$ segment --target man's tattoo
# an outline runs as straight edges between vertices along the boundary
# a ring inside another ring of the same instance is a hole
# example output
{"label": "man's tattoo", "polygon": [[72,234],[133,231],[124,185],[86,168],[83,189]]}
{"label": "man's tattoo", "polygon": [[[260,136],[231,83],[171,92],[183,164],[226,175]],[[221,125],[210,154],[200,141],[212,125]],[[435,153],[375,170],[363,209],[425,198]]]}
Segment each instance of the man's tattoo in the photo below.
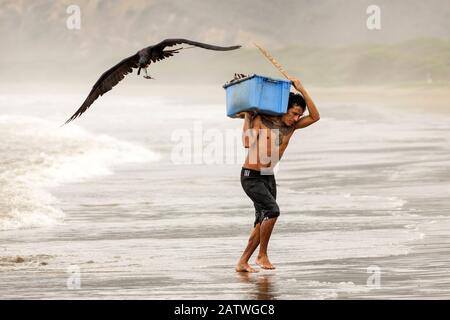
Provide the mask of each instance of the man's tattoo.
{"label": "man's tattoo", "polygon": [[273,117],[262,115],[261,114],[261,119],[264,125],[267,127],[271,129],[278,129],[279,134],[278,135],[275,140],[275,145],[277,146],[281,145],[283,141],[283,137],[288,135],[292,133],[295,129],[294,126],[286,126],[282,121],[280,117]]}

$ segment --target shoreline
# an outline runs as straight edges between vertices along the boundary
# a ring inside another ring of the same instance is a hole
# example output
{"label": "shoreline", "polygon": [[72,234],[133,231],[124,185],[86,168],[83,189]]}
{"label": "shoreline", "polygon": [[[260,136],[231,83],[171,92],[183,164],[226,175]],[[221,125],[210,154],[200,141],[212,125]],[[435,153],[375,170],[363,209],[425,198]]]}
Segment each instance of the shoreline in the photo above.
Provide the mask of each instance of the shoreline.
{"label": "shoreline", "polygon": [[[429,85],[369,86],[343,86],[337,87],[311,86],[304,84],[306,88],[318,106],[322,104],[367,104],[418,112],[430,112],[440,114],[450,114],[450,85]],[[203,104],[210,103],[225,104],[225,90],[219,85],[168,85],[158,84],[144,85],[135,83],[127,86],[122,83],[113,89],[116,95],[121,96],[129,95],[143,97],[149,96],[170,97],[180,101],[185,97],[191,102]],[[70,84],[37,84],[20,85],[10,84],[2,85],[0,89],[0,95],[31,94],[79,95],[84,97],[90,91],[90,84],[82,84],[78,83]]]}
{"label": "shoreline", "polygon": [[310,92],[312,96],[318,96],[318,100],[323,103],[340,103],[363,104],[374,104],[383,107],[402,109],[403,111],[424,112],[430,112],[440,114],[450,114],[450,87],[432,87],[427,86],[393,87],[385,86],[387,87],[378,86],[380,87],[334,87],[330,88],[318,87],[311,87]]}

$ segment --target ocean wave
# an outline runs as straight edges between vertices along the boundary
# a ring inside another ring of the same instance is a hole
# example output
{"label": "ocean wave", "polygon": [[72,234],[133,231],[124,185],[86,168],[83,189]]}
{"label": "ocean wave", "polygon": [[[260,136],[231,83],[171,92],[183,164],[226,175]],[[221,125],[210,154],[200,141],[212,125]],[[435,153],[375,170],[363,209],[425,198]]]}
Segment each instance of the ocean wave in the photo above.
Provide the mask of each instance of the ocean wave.
{"label": "ocean wave", "polygon": [[82,181],[97,176],[112,174],[112,170],[116,165],[133,162],[147,162],[159,160],[159,154],[136,144],[122,141],[110,136],[101,134],[94,134],[74,125],[60,127],[60,124],[35,117],[0,115],[0,169],[0,230],[46,226],[56,223],[64,217],[64,213],[56,204],[56,199],[45,189],[67,183]]}

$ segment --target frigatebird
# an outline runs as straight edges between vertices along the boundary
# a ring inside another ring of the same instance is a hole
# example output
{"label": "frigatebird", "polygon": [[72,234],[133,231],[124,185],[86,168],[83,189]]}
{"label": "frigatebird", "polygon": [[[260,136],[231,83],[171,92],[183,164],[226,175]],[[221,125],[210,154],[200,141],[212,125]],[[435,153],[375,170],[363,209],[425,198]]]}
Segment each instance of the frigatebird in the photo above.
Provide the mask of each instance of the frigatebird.
{"label": "frigatebird", "polygon": [[103,73],[92,88],[89,94],[81,106],[65,123],[66,124],[80,116],[87,110],[98,97],[111,90],[116,85],[129,73],[133,72],[133,68],[138,68],[137,74],[140,75],[141,68],[145,70],[145,74],[144,78],[149,79],[153,79],[147,72],[147,67],[151,64],[172,56],[176,53],[185,48],[177,48],[170,50],[163,50],[167,47],[178,45],[185,44],[211,50],[224,51],[234,50],[239,48],[242,46],[231,46],[227,47],[217,46],[185,39],[165,39],[159,43],[142,49],[135,54],[124,59],[108,70]]}

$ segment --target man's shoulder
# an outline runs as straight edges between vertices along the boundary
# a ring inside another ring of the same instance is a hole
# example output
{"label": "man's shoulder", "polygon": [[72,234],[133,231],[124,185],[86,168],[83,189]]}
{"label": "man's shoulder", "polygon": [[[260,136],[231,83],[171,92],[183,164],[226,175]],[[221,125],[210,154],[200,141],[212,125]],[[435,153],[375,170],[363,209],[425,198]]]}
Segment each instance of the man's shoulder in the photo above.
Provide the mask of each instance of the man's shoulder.
{"label": "man's shoulder", "polygon": [[280,125],[282,117],[283,116],[277,116],[261,114],[259,118],[260,123],[265,127],[270,128],[274,128]]}
{"label": "man's shoulder", "polygon": [[259,113],[258,116],[259,116],[266,119],[281,119],[282,117],[282,115],[276,116],[278,115],[274,115]]}

